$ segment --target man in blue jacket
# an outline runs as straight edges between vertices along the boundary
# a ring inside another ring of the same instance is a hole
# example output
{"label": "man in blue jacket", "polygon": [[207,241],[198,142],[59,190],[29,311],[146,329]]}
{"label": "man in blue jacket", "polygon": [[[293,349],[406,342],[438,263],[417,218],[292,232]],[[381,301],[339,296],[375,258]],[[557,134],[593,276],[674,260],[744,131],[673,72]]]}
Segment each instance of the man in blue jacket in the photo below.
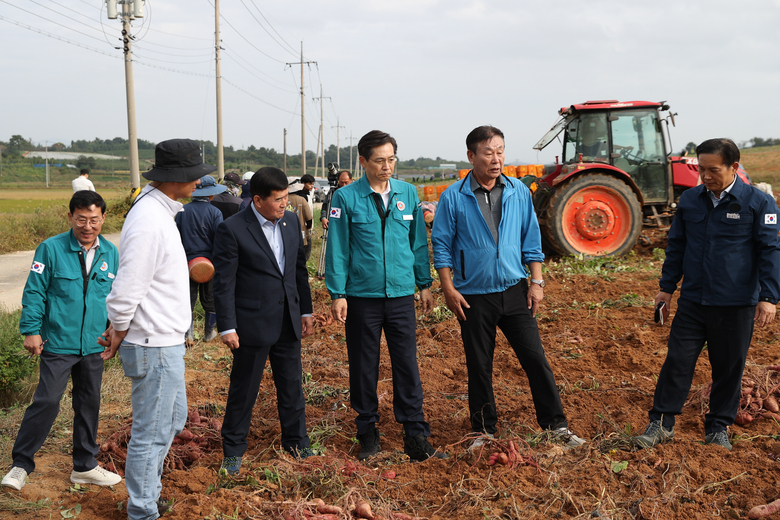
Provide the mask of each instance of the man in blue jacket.
{"label": "man in blue jacket", "polygon": [[[470,417],[473,432],[485,435],[476,438],[471,448],[479,447],[496,433],[497,415],[492,381],[496,326],[501,328],[515,352],[528,378],[539,425],[573,447],[586,443],[569,430],[554,377],[544,352],[535,317],[543,292],[541,235],[528,188],[520,182],[502,175],[504,159],[504,134],[493,126],[482,126],[473,130],[466,138],[468,159],[474,168],[465,178],[453,184],[441,195],[434,220],[431,238],[434,255],[434,265],[439,274],[447,306],[459,318],[467,364]],[[526,264],[530,268],[531,280],[530,289],[527,280]]]}
{"label": "man in blue jacket", "polygon": [[429,287],[432,283],[425,225],[415,186],[391,178],[396,162],[397,143],[389,134],[375,130],[364,135],[358,143],[359,159],[366,173],[364,177],[335,191],[330,206],[325,278],[332,300],[332,314],[336,320],[344,322],[349,362],[351,404],[356,413],[357,436],[362,446],[357,458],[363,460],[379,453],[381,449],[377,424],[379,420],[377,391],[381,332],[385,332],[393,372],[393,403],[396,421],[404,425],[404,451],[413,460],[422,461],[431,457],[446,458],[445,454],[437,452],[429,443],[430,427],[424,418],[422,387],[417,363],[416,322],[414,303],[415,284],[419,289],[423,312],[430,311],[433,302]]}
{"label": "man in blue jacket", "polygon": [[73,469],[70,481],[80,484],[113,485],[121,481],[121,477],[100,467],[95,458],[98,453],[97,435],[103,367],[101,356],[103,348],[96,342],[108,323],[105,303],[117,271],[118,254],[115,246],[99,234],[105,217],[106,203],[95,191],[83,190],[74,193],[69,205],[70,231],[47,239],[37,249],[23,294],[20,333],[25,336],[24,346],[31,354],[40,356],[40,376],[33,403],[27,408],[12,451],[13,467],[2,481],[2,485],[20,491],[35,468],[34,456],[43,444],[58,414],[60,401],[66,389],[69,377],[73,380],[72,399],[74,413],[73,432]]}
{"label": "man in blue jacket", "polygon": [[668,317],[671,299],[679,281],[683,279],[677,311],[671,327],[667,356],[660,372],[649,417],[650,422],[643,434],[633,439],[638,446],[646,448],[673,439],[675,416],[681,412],[691,386],[697,359],[706,343],[712,371],[712,384],[709,411],[705,416],[705,444],[714,444],[732,450],[726,429],[734,422],[739,404],[742,375],[755,324],[762,327],[773,321],[780,292],[780,246],[778,217],[780,212],[773,198],[741,180],[738,175],[740,151],[731,139],[709,139],[696,148],[702,185],[683,192],[669,234],[659,291],[655,303],[664,319]]}
{"label": "man in blue jacket", "polygon": [[[214,178],[210,175],[204,175],[193,193],[192,201],[183,207],[183,211],[176,214],[175,221],[180,233],[188,263],[199,256],[212,261],[214,241],[217,227],[223,222],[223,216],[221,211],[209,203],[216,195],[227,191],[227,186],[217,184]],[[203,342],[208,342],[216,338],[216,317],[213,293],[213,278],[201,284],[190,277],[190,307],[193,312],[199,296],[205,314]],[[193,328],[192,323],[185,339],[187,345],[191,345],[193,341]]]}

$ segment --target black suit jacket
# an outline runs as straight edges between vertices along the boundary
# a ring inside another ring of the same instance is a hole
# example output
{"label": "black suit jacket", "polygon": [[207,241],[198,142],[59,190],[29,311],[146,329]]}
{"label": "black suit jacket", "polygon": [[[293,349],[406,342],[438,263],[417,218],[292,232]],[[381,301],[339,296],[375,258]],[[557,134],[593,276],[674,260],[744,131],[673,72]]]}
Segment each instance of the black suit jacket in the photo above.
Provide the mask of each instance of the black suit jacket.
{"label": "black suit jacket", "polygon": [[312,313],[312,303],[300,226],[297,216],[291,212],[286,212],[279,223],[284,245],[285,259],[284,272],[280,272],[277,262],[251,205],[218,226],[215,236],[213,262],[215,269],[213,291],[219,332],[236,328],[241,345],[268,346],[277,343],[282,331],[285,296],[288,303],[288,311],[296,336],[301,338],[301,315]]}

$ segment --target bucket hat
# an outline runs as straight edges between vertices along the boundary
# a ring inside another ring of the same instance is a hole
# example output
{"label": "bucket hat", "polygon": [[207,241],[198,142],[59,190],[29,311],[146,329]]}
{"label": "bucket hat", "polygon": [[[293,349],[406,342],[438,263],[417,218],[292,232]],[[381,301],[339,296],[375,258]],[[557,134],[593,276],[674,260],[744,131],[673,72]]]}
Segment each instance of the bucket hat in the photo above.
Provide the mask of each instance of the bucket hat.
{"label": "bucket hat", "polygon": [[244,173],[242,177],[242,180],[249,182],[253,176],[255,172],[247,171],[249,172]]}
{"label": "bucket hat", "polygon": [[151,169],[143,173],[143,177],[151,181],[187,183],[192,182],[216,170],[214,166],[204,163],[198,143],[190,139],[171,139],[157,144],[155,151],[155,163]]}
{"label": "bucket hat", "polygon": [[227,190],[227,187],[216,183],[215,179],[211,175],[206,175],[200,178],[201,184],[197,185],[193,193],[192,197],[207,197],[221,193]]}

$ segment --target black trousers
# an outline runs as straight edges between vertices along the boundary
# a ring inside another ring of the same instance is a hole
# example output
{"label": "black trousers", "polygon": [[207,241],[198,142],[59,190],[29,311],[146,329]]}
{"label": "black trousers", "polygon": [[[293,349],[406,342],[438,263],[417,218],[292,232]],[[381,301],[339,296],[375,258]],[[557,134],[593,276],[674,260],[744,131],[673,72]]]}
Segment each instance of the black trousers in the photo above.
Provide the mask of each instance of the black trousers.
{"label": "black trousers", "polygon": [[199,296],[204,312],[211,313],[215,313],[215,307],[213,295],[213,278],[205,283],[198,283],[191,279],[189,280],[190,284],[190,297],[191,311],[194,311],[195,304]]}
{"label": "black trousers", "polygon": [[651,421],[660,420],[665,428],[670,429],[675,425],[675,416],[681,413],[690,389],[697,360],[706,342],[711,367],[713,383],[710,396],[710,410],[705,416],[705,433],[716,433],[724,430],[734,422],[739,405],[742,375],[754,328],[755,306],[707,306],[679,298],[677,311],[671,326],[667,356],[660,372],[649,417]]}
{"label": "black trousers", "polygon": [[528,283],[524,280],[503,292],[473,295],[463,295],[471,309],[464,309],[466,320],[460,323],[467,363],[469,403],[472,431],[492,434],[496,432],[497,415],[493,387],[493,363],[495,346],[496,328],[500,328],[507,338],[528,378],[538,423],[544,430],[567,426],[557,386],[542,345],[536,320],[527,307]]}
{"label": "black trousers", "polygon": [[96,456],[98,452],[97,436],[103,368],[103,361],[98,353],[85,356],[78,355],[56,354],[43,351],[40,357],[40,377],[33,401],[26,410],[12,452],[13,466],[18,466],[30,473],[35,469],[34,456],[44,443],[59,412],[61,399],[66,389],[69,377],[73,379],[72,404],[74,412],[73,431],[73,467],[75,471],[88,471],[97,466]]}
{"label": "black trousers", "polygon": [[289,451],[310,447],[310,442],[306,430],[305,403],[302,385],[301,342],[296,338],[285,301],[284,322],[279,340],[274,345],[261,347],[241,344],[239,348],[232,351],[233,359],[225,416],[221,432],[223,440],[223,453],[225,457],[236,456],[243,456],[248,446],[247,437],[251,425],[252,413],[258,394],[266,361],[270,359],[277,396],[277,409],[281,427],[283,448]]}
{"label": "black trousers", "polygon": [[430,436],[430,426],[425,420],[423,409],[423,394],[417,361],[416,320],[413,295],[396,298],[369,298],[347,297],[348,311],[345,329],[349,363],[351,405],[357,413],[356,423],[358,435],[362,435],[379,422],[377,387],[378,382],[381,334],[384,329],[392,368],[393,403],[395,420],[403,425],[406,436],[415,436],[421,433],[426,437]]}

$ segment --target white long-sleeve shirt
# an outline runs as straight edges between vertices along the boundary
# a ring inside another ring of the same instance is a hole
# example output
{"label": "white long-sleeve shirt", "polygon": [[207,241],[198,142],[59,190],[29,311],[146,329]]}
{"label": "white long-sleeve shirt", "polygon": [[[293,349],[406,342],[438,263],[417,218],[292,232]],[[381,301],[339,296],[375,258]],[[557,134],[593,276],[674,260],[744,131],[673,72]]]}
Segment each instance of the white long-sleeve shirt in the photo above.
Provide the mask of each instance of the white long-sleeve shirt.
{"label": "white long-sleeve shirt", "polygon": [[139,195],[136,204],[129,213],[122,230],[120,241],[119,268],[111,292],[106,300],[109,318],[115,330],[128,331],[125,341],[147,347],[163,347],[183,344],[191,319],[189,296],[189,279],[186,255],[173,218],[184,206],[148,184]]}

